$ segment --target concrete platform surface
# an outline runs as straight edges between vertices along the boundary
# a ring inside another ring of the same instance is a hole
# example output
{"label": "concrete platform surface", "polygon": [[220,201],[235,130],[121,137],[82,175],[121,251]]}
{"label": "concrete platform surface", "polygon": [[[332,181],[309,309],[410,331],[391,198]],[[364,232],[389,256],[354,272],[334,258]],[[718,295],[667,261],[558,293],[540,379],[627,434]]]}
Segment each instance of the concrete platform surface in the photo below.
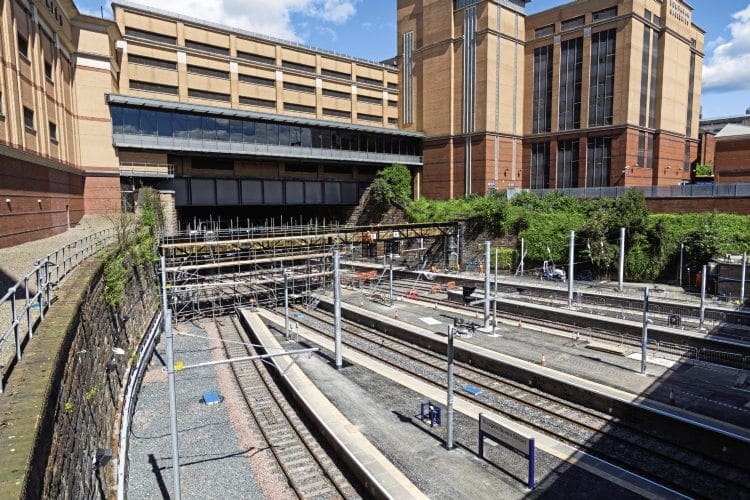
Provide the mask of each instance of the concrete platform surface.
{"label": "concrete platform surface", "polygon": [[[420,403],[429,400],[444,406],[445,392],[394,368],[372,360],[349,349],[343,350],[348,365],[338,373],[328,363],[298,358],[297,363],[317,385],[351,421],[360,427],[367,437],[431,498],[516,498],[549,494],[599,499],[603,496],[676,498],[681,495],[539,434],[499,415],[492,416],[507,426],[537,437],[537,476],[539,486],[532,492],[526,488],[528,462],[521,456],[499,445],[486,452],[487,462],[477,456],[477,421],[481,408],[457,393],[454,406],[456,414],[456,449],[449,451],[444,447],[445,427],[430,428],[418,418]],[[333,340],[301,326],[295,331],[302,338],[332,352]],[[262,310],[259,315],[276,327],[278,332],[283,331],[283,317]],[[586,484],[585,491],[581,491],[581,484]]]}

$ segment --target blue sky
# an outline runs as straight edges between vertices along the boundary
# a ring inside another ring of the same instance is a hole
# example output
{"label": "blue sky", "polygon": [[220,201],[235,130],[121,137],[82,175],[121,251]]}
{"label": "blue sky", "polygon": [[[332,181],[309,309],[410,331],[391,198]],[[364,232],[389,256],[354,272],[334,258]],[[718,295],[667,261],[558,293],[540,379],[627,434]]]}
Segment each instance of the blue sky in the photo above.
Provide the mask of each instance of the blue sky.
{"label": "blue sky", "polygon": [[[305,43],[316,47],[370,60],[384,60],[396,54],[396,0],[160,0],[156,1],[136,0],[142,3],[164,9]],[[702,104],[704,117],[743,114],[750,105],[750,0],[687,0],[694,8],[694,21],[706,31],[706,44]],[[77,0],[76,4],[83,11],[99,14],[101,5],[105,7],[105,16],[112,17],[106,0]],[[562,0],[531,0],[526,11],[532,13],[566,3]]]}

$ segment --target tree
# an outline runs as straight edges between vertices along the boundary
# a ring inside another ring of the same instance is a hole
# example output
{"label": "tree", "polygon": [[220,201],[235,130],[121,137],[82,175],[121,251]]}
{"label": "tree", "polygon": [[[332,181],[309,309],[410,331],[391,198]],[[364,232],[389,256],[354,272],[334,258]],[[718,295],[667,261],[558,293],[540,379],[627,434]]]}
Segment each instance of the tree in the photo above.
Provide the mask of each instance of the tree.
{"label": "tree", "polygon": [[403,204],[407,202],[411,197],[411,174],[408,168],[400,164],[394,164],[381,170],[377,173],[371,189],[371,196],[375,203],[381,208],[385,209],[395,202]]}

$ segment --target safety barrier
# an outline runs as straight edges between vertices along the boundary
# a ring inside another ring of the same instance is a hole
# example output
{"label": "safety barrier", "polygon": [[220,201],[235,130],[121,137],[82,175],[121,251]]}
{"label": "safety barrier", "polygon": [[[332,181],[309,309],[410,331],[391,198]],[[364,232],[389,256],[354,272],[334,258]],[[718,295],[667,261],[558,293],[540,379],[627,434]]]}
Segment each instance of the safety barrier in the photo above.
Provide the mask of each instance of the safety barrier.
{"label": "safety barrier", "polygon": [[105,247],[115,238],[115,229],[107,229],[90,235],[67,245],[37,260],[34,268],[11,287],[0,300],[0,311],[9,311],[10,323],[0,331],[0,352],[11,337],[15,345],[15,351],[9,359],[3,358],[0,362],[0,393],[4,392],[4,385],[7,368],[14,366],[22,360],[23,348],[27,341],[32,339],[35,332],[43,320],[52,302],[52,288],[57,285],[80,264],[89,257]]}
{"label": "safety barrier", "polygon": [[127,380],[123,396],[122,411],[120,417],[119,440],[117,471],[117,500],[124,500],[127,489],[127,472],[129,464],[128,453],[129,438],[133,415],[135,410],[135,402],[144,375],[155,348],[162,324],[162,309],[159,309],[153,317],[148,331],[138,348],[136,360],[128,371]]}

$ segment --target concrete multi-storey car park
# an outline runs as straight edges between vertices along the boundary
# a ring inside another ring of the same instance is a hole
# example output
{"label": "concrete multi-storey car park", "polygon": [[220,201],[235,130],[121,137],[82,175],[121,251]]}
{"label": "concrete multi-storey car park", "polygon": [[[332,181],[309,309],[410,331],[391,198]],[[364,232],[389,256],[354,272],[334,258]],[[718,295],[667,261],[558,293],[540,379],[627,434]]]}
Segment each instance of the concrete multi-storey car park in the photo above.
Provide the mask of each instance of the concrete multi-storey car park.
{"label": "concrete multi-storey car park", "polygon": [[114,21],[82,15],[72,1],[2,1],[2,116],[0,120],[0,245],[6,246],[60,232],[86,214],[120,211],[120,176],[131,186],[145,182],[174,192],[176,207],[271,205],[354,205],[379,168],[398,161],[412,169],[414,196],[449,198],[512,188],[551,188],[656,185],[673,185],[690,178],[690,168],[697,161],[703,33],[691,20],[692,7],[680,0],[577,0],[534,15],[525,15],[526,0],[399,0],[398,5],[398,58],[385,63],[369,62],[122,1],[113,4]]}

